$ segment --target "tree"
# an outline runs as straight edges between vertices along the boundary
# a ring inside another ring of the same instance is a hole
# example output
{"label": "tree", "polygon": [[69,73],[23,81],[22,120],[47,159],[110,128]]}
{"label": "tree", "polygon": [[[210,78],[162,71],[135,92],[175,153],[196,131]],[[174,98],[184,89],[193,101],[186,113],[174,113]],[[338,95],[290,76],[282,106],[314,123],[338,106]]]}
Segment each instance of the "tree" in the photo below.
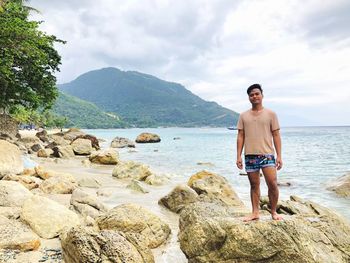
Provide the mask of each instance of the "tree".
{"label": "tree", "polygon": [[61,58],[54,47],[54,43],[66,43],[52,35],[48,35],[38,29],[41,22],[29,21],[29,12],[34,9],[23,5],[23,1],[6,1],[2,0],[0,12],[0,112],[8,113],[11,109],[20,105],[24,106],[27,110],[34,110],[40,108],[46,109],[51,107],[57,96],[56,80],[54,73],[59,70],[59,66],[61,62]]}

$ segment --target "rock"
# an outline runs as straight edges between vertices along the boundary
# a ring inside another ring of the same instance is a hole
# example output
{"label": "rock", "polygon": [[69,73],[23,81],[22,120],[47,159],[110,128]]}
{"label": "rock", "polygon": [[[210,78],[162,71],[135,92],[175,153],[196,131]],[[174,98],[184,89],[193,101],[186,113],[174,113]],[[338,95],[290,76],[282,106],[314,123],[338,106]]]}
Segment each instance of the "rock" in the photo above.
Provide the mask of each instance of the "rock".
{"label": "rock", "polygon": [[40,239],[36,234],[32,232],[30,228],[16,220],[11,220],[0,215],[0,231],[1,235],[0,244],[0,249],[9,249],[13,250],[26,251],[37,250],[40,246]]}
{"label": "rock", "polygon": [[165,206],[167,208],[176,213],[179,213],[185,206],[194,202],[198,201],[198,195],[193,189],[188,186],[184,184],[176,186],[168,195],[167,195],[160,199],[158,203]]}
{"label": "rock", "polygon": [[278,187],[279,186],[283,186],[282,187],[284,186],[287,187],[291,186],[291,183],[289,182],[277,182]]}
{"label": "rock", "polygon": [[111,149],[107,149],[109,150],[105,150],[94,152],[90,155],[89,160],[93,163],[109,165],[114,165],[118,163],[119,161],[119,156],[117,152]]}
{"label": "rock", "polygon": [[152,173],[147,165],[140,163],[132,161],[124,161],[126,162],[121,162],[117,164],[114,168],[111,175],[119,179],[128,178],[139,180],[145,180],[148,176],[152,175]]}
{"label": "rock", "polygon": [[71,194],[73,191],[77,186],[75,180],[62,176],[53,176],[41,182],[39,189],[43,191],[44,193],[53,194]]}
{"label": "rock", "polygon": [[42,130],[42,131],[36,133],[35,136],[39,138],[42,142],[47,143],[49,142],[49,139],[48,134],[46,130]]}
{"label": "rock", "polygon": [[41,149],[43,149],[43,146],[40,144],[33,144],[31,147],[31,149],[33,152],[37,152]]}
{"label": "rock", "polygon": [[91,177],[92,178],[84,178],[78,181],[78,185],[82,187],[93,188],[99,188],[101,185],[101,183],[97,180],[95,178]]}
{"label": "rock", "polygon": [[119,137],[115,137],[112,141],[111,143],[111,147],[114,148],[123,148],[127,147],[131,148],[135,148],[135,143],[130,140],[126,138]]}
{"label": "rock", "polygon": [[182,138],[178,137],[174,137],[173,140],[180,140]]}
{"label": "rock", "polygon": [[156,134],[148,133],[141,133],[141,134],[137,136],[136,141],[138,143],[156,143],[161,141],[160,137]]}
{"label": "rock", "polygon": [[233,211],[237,208],[230,206],[216,206],[212,203],[202,203],[198,202],[185,207],[180,214],[180,229],[179,236],[180,246],[190,263],[197,262],[310,262],[348,262],[350,258],[350,224],[329,210],[314,203],[293,201],[289,201],[290,210],[294,210],[292,206],[305,207],[299,211],[309,211],[307,215],[297,214],[284,217],[283,221],[276,221],[262,218],[258,221],[245,223]]}
{"label": "rock", "polygon": [[138,205],[134,204],[124,204],[116,207],[110,210],[105,214],[97,218],[97,222],[100,228],[101,229],[105,229],[122,231],[125,233],[136,233],[140,234],[147,244],[148,248],[155,248],[159,246],[166,241],[171,231],[168,225],[165,223],[158,217],[146,209]]}
{"label": "rock", "polygon": [[201,171],[191,176],[188,182],[189,186],[196,191],[200,199],[208,201],[212,200],[214,201],[218,201],[222,202],[227,205],[238,206],[243,206],[242,202],[237,195],[225,178],[216,174],[205,171]]}
{"label": "rock", "polygon": [[0,178],[8,174],[18,174],[22,172],[24,168],[23,165],[23,161],[21,157],[21,153],[18,147],[15,145],[3,140],[0,140]]}
{"label": "rock", "polygon": [[42,181],[42,180],[38,178],[33,176],[17,175],[8,175],[4,177],[3,176],[3,180],[19,182],[21,184],[29,190],[31,190],[35,188],[38,188]]}
{"label": "rock", "polygon": [[80,223],[78,215],[64,206],[56,202],[42,196],[34,195],[24,202],[22,209],[21,215],[21,219],[31,226],[31,227],[40,237],[48,239],[53,238],[59,235],[62,231],[66,231],[72,227],[77,225]]}
{"label": "rock", "polygon": [[34,168],[35,172],[35,176],[36,176],[44,180],[48,179],[49,177],[53,176],[53,173],[45,170],[44,169],[42,166],[37,166],[35,167]]}
{"label": "rock", "polygon": [[61,243],[63,251],[63,255],[65,262],[77,263],[84,262],[88,263],[101,262],[110,262],[149,263],[153,263],[154,259],[151,251],[137,235],[127,235],[121,232],[107,230],[97,231],[91,228],[86,228],[79,226],[81,227],[74,227],[62,238]]}
{"label": "rock", "polygon": [[164,176],[156,175],[154,174],[150,174],[152,175],[147,176],[144,181],[146,181],[144,182],[150,185],[159,185],[157,186],[165,184],[168,180],[169,179]]}
{"label": "rock", "polygon": [[91,142],[89,139],[85,139],[79,138],[75,140],[71,143],[71,145],[75,154],[80,155],[87,155],[91,154],[92,150],[93,150]]}
{"label": "rock", "polygon": [[53,152],[52,156],[59,158],[66,158],[66,159],[75,157],[75,152],[74,154],[73,147],[71,145],[67,145],[65,146],[56,146],[52,148]]}
{"label": "rock", "polygon": [[43,158],[48,158],[52,156],[53,156],[54,152],[53,150],[49,148],[44,148],[46,149],[41,149],[37,152],[37,156]]}
{"label": "rock", "polygon": [[[54,141],[53,142],[52,146],[65,146],[70,145],[71,141],[69,140],[65,140],[62,136],[53,134],[54,135],[50,135],[50,139]],[[50,148],[52,148],[51,146]]]}
{"label": "rock", "polygon": [[350,173],[348,173],[336,179],[336,181],[331,183],[329,187],[326,189],[333,191],[338,195],[342,197],[350,197]]}
{"label": "rock", "polygon": [[127,186],[127,188],[131,189],[137,192],[144,193],[148,193],[149,191],[144,188],[140,183],[139,181],[133,179]]}
{"label": "rock", "polygon": [[94,218],[98,217],[101,213],[109,211],[108,210],[108,209],[102,202],[98,201],[96,197],[93,196],[86,193],[80,189],[75,189],[72,194],[71,198],[70,203],[74,209],[82,215],[86,217],[87,216]]}
{"label": "rock", "polygon": [[21,207],[25,201],[26,200],[32,196],[32,193],[26,188],[21,184],[17,182],[11,181],[0,180],[0,208],[1,206],[14,207]]}
{"label": "rock", "polygon": [[72,142],[74,140],[79,136],[81,136],[85,135],[85,133],[81,131],[80,130],[75,128],[73,128],[69,129],[66,133],[65,132],[63,138],[66,140],[68,140]]}
{"label": "rock", "polygon": [[97,138],[95,136],[87,134],[83,135],[81,135],[77,136],[74,140],[81,138],[82,139],[87,139],[91,141],[91,143],[92,147],[96,150],[100,150],[99,142]]}

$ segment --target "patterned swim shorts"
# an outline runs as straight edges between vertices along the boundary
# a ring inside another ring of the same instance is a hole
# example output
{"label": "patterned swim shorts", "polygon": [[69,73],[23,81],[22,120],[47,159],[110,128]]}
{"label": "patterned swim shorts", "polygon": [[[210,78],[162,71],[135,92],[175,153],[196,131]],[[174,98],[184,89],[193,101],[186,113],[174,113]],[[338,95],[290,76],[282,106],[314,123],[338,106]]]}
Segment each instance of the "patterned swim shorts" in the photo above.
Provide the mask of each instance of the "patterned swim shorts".
{"label": "patterned swim shorts", "polygon": [[246,172],[256,172],[265,167],[271,167],[269,166],[275,167],[276,164],[274,155],[270,154],[266,154],[262,155],[245,155],[245,166]]}

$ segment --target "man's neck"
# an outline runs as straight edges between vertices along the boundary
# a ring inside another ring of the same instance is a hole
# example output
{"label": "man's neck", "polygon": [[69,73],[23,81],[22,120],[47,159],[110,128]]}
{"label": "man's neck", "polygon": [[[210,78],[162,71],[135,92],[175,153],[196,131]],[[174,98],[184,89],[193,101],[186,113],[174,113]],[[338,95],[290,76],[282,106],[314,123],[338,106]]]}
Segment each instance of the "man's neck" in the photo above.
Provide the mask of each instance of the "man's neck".
{"label": "man's neck", "polygon": [[252,105],[252,109],[250,110],[255,111],[260,111],[264,109],[263,105],[262,104],[258,104],[256,105]]}

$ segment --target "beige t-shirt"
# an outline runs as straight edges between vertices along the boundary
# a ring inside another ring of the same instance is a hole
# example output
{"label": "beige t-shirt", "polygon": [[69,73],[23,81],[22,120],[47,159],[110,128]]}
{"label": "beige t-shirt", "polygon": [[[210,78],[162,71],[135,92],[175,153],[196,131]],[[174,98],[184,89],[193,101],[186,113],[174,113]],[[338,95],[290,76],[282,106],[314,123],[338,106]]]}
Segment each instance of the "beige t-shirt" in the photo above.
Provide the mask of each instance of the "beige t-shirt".
{"label": "beige t-shirt", "polygon": [[264,108],[261,112],[254,112],[251,110],[241,113],[239,119],[237,126],[237,130],[244,130],[244,154],[274,154],[274,151],[272,139],[272,131],[280,129],[278,119],[276,113],[268,109]]}

